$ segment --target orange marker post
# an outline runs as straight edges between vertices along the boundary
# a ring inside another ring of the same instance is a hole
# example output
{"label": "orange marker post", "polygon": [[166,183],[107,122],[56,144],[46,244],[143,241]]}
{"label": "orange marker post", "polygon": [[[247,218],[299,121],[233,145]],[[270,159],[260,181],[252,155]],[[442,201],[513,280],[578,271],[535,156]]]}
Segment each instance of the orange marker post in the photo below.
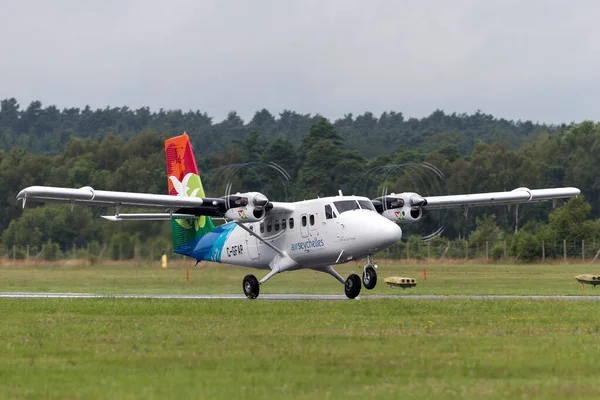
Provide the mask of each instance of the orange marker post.
{"label": "orange marker post", "polygon": [[423,268],[424,281],[425,279],[426,281],[426,268]]}
{"label": "orange marker post", "polygon": [[189,282],[189,269],[186,269],[186,282]]}

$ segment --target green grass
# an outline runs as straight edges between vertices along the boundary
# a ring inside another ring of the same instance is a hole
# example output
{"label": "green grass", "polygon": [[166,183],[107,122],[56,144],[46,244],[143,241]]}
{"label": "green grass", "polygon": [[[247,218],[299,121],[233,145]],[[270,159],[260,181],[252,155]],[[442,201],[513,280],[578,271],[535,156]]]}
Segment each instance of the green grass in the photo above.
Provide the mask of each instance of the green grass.
{"label": "green grass", "polygon": [[[241,283],[245,274],[254,274],[260,279],[267,271],[213,264],[195,266],[191,263],[172,264],[168,269],[162,269],[156,264],[113,264],[91,266],[77,265],[29,266],[25,264],[0,267],[0,291],[72,292],[113,293],[187,293],[220,294],[242,293]],[[581,287],[575,279],[575,275],[600,272],[600,265],[580,264],[531,265],[473,264],[396,264],[385,262],[378,269],[379,286],[368,294],[438,294],[442,295],[463,294],[557,295],[581,295]],[[306,293],[343,294],[343,286],[328,274],[310,271],[294,271],[276,275],[261,287],[261,293]],[[418,283],[416,288],[404,290],[386,286],[382,279],[387,276],[406,276],[416,278]],[[336,268],[344,278],[351,273],[362,274],[362,265],[343,265]],[[596,290],[587,285],[583,294],[600,294],[600,289]],[[427,269],[427,280],[423,281],[423,269]],[[186,283],[186,269],[189,270],[190,281]]]}
{"label": "green grass", "polygon": [[[100,299],[0,299],[0,398],[57,399],[267,398],[321,399],[326,398],[487,399],[555,398],[595,399],[600,397],[597,372],[600,359],[600,302],[509,300],[426,300],[392,299],[361,301],[276,301],[129,299],[104,298]],[[197,293],[241,293],[241,278],[251,270],[214,266],[190,269],[191,281],[185,283],[185,267],[162,269],[128,265],[84,267],[0,267],[0,291],[33,291]],[[379,276],[406,275],[420,278],[418,287],[404,291],[379,285],[372,293],[501,294],[582,294],[574,276],[580,273],[598,273],[591,265],[427,265],[428,279],[422,282],[422,265],[380,266]],[[327,275],[308,272],[293,272],[274,277],[262,288],[265,293],[342,293],[342,286]],[[353,266],[339,268],[344,275],[359,271]],[[584,294],[595,294],[590,287]]]}

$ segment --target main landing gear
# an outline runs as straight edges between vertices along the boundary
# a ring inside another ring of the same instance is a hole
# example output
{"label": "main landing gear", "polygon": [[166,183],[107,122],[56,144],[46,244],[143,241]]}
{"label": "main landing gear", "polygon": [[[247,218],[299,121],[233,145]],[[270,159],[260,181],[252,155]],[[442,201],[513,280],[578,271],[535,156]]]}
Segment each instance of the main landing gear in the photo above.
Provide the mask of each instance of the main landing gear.
{"label": "main landing gear", "polygon": [[362,280],[364,285],[366,289],[370,290],[374,289],[377,283],[377,275],[376,270],[377,266],[374,261],[371,255],[367,255],[367,265],[365,265],[362,276]]}
{"label": "main landing gear", "polygon": [[[344,285],[345,294],[350,299],[356,298],[360,293],[362,284],[368,290],[375,288],[377,281],[376,265],[371,255],[367,255],[367,265],[364,266],[362,277],[362,283],[360,277],[356,274],[352,274],[345,280],[335,271],[331,265],[314,269],[318,271],[327,273],[331,275]],[[245,294],[248,299],[255,299],[259,296],[260,290],[260,285],[280,271],[275,269],[270,272],[259,282],[254,275],[246,275],[243,280],[243,289]]]}
{"label": "main landing gear", "polygon": [[350,274],[352,275],[349,275],[345,282],[345,292],[346,296],[350,299],[353,299],[359,295],[361,288],[361,281],[359,276],[355,274]]}

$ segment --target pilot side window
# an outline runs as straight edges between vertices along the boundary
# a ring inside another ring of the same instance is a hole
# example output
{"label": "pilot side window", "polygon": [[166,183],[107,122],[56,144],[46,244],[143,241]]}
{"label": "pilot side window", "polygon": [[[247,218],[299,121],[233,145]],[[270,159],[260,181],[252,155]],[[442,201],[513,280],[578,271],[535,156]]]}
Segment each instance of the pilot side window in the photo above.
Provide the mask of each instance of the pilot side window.
{"label": "pilot side window", "polygon": [[295,219],[291,218],[289,220],[289,228],[292,229],[294,228],[294,220]]}
{"label": "pilot side window", "polygon": [[286,220],[285,218],[281,220],[281,229],[284,230],[286,229]]}
{"label": "pilot side window", "polygon": [[312,227],[315,223],[315,219],[314,215],[311,214],[309,218],[310,222],[310,224]]}
{"label": "pilot side window", "polygon": [[336,218],[336,214],[335,213],[332,209],[331,205],[326,205],[325,208],[325,213],[326,219],[329,219]]}
{"label": "pilot side window", "polygon": [[268,221],[267,223],[266,230],[267,228],[267,232],[271,232],[272,230],[272,226],[271,221]]}
{"label": "pilot side window", "polygon": [[274,229],[275,231],[279,231],[280,226],[279,224],[279,220],[275,220],[274,223]]}
{"label": "pilot side window", "polygon": [[302,227],[306,227],[307,225],[307,217],[304,215],[301,220],[302,222]]}

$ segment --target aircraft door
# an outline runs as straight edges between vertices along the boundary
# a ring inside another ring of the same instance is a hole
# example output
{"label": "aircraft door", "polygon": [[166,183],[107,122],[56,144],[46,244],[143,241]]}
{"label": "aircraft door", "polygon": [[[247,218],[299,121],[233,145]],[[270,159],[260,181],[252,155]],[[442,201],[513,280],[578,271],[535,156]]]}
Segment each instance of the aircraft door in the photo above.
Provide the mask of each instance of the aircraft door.
{"label": "aircraft door", "polygon": [[308,215],[306,214],[302,214],[300,220],[300,224],[301,236],[306,238],[307,237],[309,236],[309,230],[308,219]]}
{"label": "aircraft door", "polygon": [[[247,252],[249,256],[251,259],[255,259],[259,258],[258,241],[258,239],[253,235],[248,232],[246,232],[246,246]],[[254,232],[254,226],[253,224],[249,226],[249,229]]]}

